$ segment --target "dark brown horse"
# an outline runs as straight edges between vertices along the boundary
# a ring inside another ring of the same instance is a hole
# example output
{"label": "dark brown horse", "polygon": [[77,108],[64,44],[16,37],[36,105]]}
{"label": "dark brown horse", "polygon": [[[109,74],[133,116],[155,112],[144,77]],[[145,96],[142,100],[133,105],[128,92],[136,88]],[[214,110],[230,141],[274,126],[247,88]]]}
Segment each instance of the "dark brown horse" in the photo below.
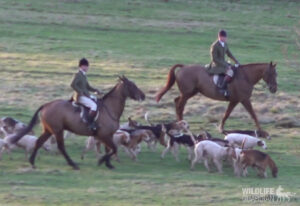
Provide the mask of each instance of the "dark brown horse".
{"label": "dark brown horse", "polygon": [[119,127],[119,120],[123,112],[125,106],[125,102],[128,97],[132,99],[140,101],[145,99],[145,95],[134,83],[123,76],[113,89],[106,94],[102,99],[99,111],[100,116],[96,121],[99,126],[96,134],[87,128],[87,124],[83,123],[80,117],[79,112],[75,112],[75,109],[69,101],[61,100],[56,100],[42,105],[35,113],[27,128],[23,131],[15,136],[13,142],[17,142],[23,136],[33,128],[37,121],[39,112],[43,129],[43,133],[39,138],[29,160],[32,166],[34,167],[35,157],[38,150],[48,138],[52,135],[56,137],[58,148],[70,166],[71,166],[75,169],[80,169],[71,159],[68,155],[65,149],[63,134],[64,130],[67,130],[79,135],[92,136],[104,143],[106,147],[111,150],[99,160],[99,165],[104,162],[108,168],[113,168],[110,162],[111,156],[117,153],[117,149],[112,140],[112,136]]}
{"label": "dark brown horse", "polygon": [[[263,131],[260,126],[250,100],[254,86],[259,80],[263,79],[267,83],[270,93],[275,93],[277,90],[277,83],[276,79],[277,75],[276,70],[276,64],[269,63],[264,63],[241,65],[237,70],[233,81],[228,86],[230,97],[227,99],[219,93],[218,88],[214,85],[212,77],[208,74],[203,66],[199,65],[192,65],[186,66],[179,64],[175,65],[170,69],[166,86],[160,90],[156,97],[158,103],[162,97],[173,85],[176,81],[181,94],[175,100],[177,119],[182,121],[184,108],[188,100],[199,92],[209,98],[221,101],[229,101],[227,109],[223,118],[219,129],[223,133],[225,121],[238,103],[242,104],[254,120],[257,128],[259,131]],[[175,75],[175,70],[178,66],[180,68]]]}

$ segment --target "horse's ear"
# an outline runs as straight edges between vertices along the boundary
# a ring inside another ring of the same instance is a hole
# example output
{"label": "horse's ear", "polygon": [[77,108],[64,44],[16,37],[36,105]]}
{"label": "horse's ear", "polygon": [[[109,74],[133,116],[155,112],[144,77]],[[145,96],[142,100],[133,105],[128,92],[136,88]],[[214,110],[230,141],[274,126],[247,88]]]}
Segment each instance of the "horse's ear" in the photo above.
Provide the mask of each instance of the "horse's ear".
{"label": "horse's ear", "polygon": [[123,81],[124,80],[123,77],[122,77],[118,75],[119,80]]}
{"label": "horse's ear", "polygon": [[270,63],[270,66],[273,66],[272,60]]}
{"label": "horse's ear", "polygon": [[126,81],[128,81],[127,77],[124,75],[122,75],[122,79]]}

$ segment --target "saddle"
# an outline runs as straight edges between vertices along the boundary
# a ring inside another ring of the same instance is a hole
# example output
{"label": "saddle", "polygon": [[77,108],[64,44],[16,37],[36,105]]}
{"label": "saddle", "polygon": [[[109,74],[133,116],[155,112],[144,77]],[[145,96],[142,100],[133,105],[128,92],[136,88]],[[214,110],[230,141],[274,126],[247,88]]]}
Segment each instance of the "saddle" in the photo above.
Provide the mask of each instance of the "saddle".
{"label": "saddle", "polygon": [[[70,101],[75,110],[75,112],[80,112],[80,116],[81,120],[85,123],[88,123],[88,120],[87,122],[89,111],[90,109],[84,105],[74,100],[72,96],[69,100],[69,103]],[[97,113],[94,119],[94,121],[98,119],[99,115],[99,106],[97,103]],[[92,100],[96,101],[93,99],[92,99]]]}
{"label": "saddle", "polygon": [[[217,86],[222,84],[224,80],[225,76],[225,74],[213,74],[207,73],[211,76],[212,76],[214,84]],[[229,83],[232,82],[235,77],[235,75],[237,71],[237,70],[239,67],[234,66],[236,65],[231,65],[231,69],[232,69],[234,74]],[[205,67],[206,67],[210,65],[205,65]]]}

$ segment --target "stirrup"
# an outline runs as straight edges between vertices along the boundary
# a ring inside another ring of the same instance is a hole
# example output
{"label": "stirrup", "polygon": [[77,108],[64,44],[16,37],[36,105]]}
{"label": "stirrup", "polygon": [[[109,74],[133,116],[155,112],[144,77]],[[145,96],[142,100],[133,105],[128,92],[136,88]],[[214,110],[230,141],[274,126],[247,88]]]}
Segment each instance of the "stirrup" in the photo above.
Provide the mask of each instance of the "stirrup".
{"label": "stirrup", "polygon": [[88,125],[88,128],[93,131],[96,131],[98,128],[96,124],[92,123],[93,124]]}
{"label": "stirrup", "polygon": [[227,98],[228,96],[229,98],[229,91],[225,89],[220,89],[219,91],[223,96]]}

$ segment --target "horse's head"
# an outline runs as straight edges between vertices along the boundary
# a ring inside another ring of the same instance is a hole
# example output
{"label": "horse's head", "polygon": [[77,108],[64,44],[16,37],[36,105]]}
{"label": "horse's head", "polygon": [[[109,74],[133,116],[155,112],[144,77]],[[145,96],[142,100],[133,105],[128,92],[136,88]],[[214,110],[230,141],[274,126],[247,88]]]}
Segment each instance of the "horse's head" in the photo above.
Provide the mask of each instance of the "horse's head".
{"label": "horse's head", "polygon": [[119,77],[120,81],[124,84],[124,94],[128,97],[129,97],[134,100],[141,101],[143,101],[145,98],[145,94],[137,87],[135,83],[129,80],[123,75],[122,77]]}
{"label": "horse's head", "polygon": [[269,66],[266,71],[265,71],[263,75],[263,79],[266,83],[268,86],[269,90],[271,93],[275,93],[277,90],[277,79],[276,81],[277,75],[276,68],[276,64],[273,64],[271,61],[269,65]]}

